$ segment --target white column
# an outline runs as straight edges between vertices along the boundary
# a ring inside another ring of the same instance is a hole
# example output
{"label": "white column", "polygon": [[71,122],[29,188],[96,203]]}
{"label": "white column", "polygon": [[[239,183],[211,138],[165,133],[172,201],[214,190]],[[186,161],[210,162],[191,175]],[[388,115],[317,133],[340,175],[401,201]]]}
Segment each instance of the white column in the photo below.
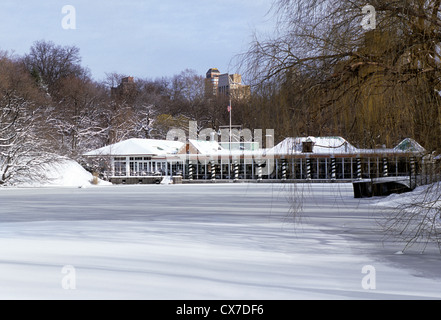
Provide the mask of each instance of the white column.
{"label": "white column", "polygon": [[126,176],[129,177],[130,175],[130,157],[126,157]]}

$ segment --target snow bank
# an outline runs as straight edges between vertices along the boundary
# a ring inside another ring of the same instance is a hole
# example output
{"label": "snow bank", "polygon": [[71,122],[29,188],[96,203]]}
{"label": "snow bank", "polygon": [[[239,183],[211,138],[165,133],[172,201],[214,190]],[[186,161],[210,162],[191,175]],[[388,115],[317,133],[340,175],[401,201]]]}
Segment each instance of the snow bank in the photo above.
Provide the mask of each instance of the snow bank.
{"label": "snow bank", "polygon": [[441,232],[441,192],[441,183],[436,183],[431,185],[423,186],[417,188],[412,192],[396,195],[392,195],[375,203],[384,209],[385,216],[384,229],[395,238],[406,239],[407,243],[405,249],[415,245],[423,252],[427,243],[439,243]]}
{"label": "snow bank", "polygon": [[[41,172],[46,178],[36,177],[29,177],[29,181],[18,184],[19,187],[41,187],[52,186],[75,187],[85,187],[94,185],[94,178],[92,174],[84,169],[80,164],[73,160],[69,159],[64,159],[54,163],[43,165]],[[96,179],[97,185],[109,185],[112,184],[100,179]]]}
{"label": "snow bank", "polygon": [[418,202],[424,201],[428,202],[429,201],[433,201],[440,197],[437,194],[437,190],[440,191],[440,185],[438,184],[421,186],[416,188],[411,192],[404,193],[400,194],[392,194],[386,197],[379,199],[376,203],[377,205],[391,208],[395,208],[399,206],[403,206]]}
{"label": "snow bank", "polygon": [[441,210],[441,184],[440,182],[429,185],[421,186],[412,191],[412,192],[400,194],[393,194],[387,197],[380,200],[376,203],[377,205],[389,208],[410,210],[415,212],[419,211],[423,214],[434,215],[439,214]]}

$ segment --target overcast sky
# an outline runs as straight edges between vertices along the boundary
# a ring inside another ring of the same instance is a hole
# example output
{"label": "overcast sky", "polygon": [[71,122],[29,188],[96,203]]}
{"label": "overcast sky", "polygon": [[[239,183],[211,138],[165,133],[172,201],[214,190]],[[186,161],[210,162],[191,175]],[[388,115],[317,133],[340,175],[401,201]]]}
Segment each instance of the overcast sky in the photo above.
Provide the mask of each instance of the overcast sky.
{"label": "overcast sky", "polygon": [[[236,55],[246,50],[254,32],[267,33],[273,28],[273,15],[268,13],[271,8],[272,0],[124,0],[117,1],[107,0],[47,0],[43,1],[27,0],[0,0],[0,48],[21,55],[27,52],[35,40],[49,40],[62,45],[74,45],[80,48],[83,66],[90,68],[95,81],[104,79],[105,73],[116,72],[142,78],[153,78],[177,74],[187,68],[196,70],[202,76],[210,67],[217,67],[222,72],[236,73],[235,66],[230,64],[231,59]],[[76,30],[64,29],[61,21],[73,12],[62,14],[62,8],[67,5],[72,5],[76,12]]]}

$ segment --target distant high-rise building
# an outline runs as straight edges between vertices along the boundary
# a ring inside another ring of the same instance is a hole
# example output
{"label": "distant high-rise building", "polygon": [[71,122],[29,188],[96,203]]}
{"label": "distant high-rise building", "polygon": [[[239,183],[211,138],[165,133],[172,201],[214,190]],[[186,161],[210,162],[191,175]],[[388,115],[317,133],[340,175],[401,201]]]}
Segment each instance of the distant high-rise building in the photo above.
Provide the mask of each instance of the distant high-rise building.
{"label": "distant high-rise building", "polygon": [[205,84],[205,93],[207,97],[215,96],[217,95],[219,78],[220,74],[219,70],[216,68],[211,68],[207,71],[206,75]]}
{"label": "distant high-rise building", "polygon": [[249,97],[250,93],[250,86],[244,85],[242,83],[242,79],[241,75],[237,74],[221,74],[217,68],[211,68],[206,72],[205,92],[208,98],[209,97],[221,95],[225,95],[237,99],[243,99]]}
{"label": "distant high-rise building", "polygon": [[219,76],[218,91],[219,94],[223,94],[232,98],[237,99],[244,99],[250,96],[250,86],[244,85],[242,83],[242,79],[241,75],[237,74],[223,74]]}

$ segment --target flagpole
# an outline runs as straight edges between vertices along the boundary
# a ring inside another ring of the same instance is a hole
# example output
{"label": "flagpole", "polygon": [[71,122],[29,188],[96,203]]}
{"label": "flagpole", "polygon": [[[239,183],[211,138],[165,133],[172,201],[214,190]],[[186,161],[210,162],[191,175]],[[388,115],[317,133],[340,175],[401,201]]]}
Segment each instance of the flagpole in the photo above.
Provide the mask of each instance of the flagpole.
{"label": "flagpole", "polygon": [[229,109],[229,149],[231,153],[232,134],[232,120],[231,122],[232,117],[231,115],[232,111],[231,100],[231,96],[230,94]]}
{"label": "flagpole", "polygon": [[232,134],[232,97],[231,99],[233,89],[232,86],[232,84],[236,85],[240,85],[241,84],[233,81],[229,78],[229,94],[228,92],[229,98],[229,121],[230,131],[229,136],[230,152],[231,152]]}

